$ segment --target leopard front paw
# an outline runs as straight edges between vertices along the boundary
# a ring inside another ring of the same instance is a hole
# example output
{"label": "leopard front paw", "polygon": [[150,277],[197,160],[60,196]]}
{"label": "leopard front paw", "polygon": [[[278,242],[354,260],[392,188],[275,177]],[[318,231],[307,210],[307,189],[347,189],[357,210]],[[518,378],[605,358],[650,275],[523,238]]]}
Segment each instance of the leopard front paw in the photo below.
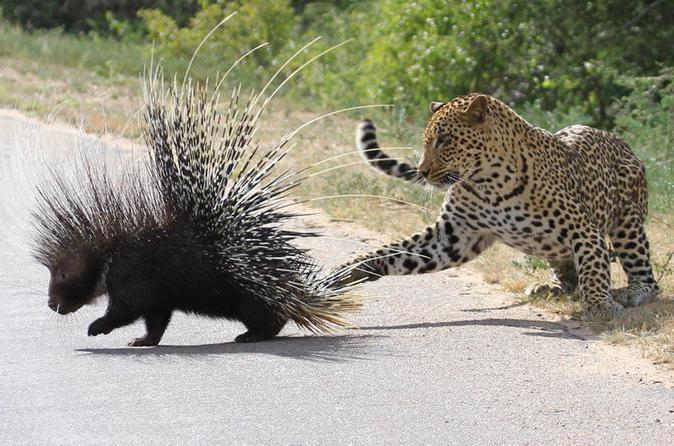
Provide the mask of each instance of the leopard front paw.
{"label": "leopard front paw", "polygon": [[383,275],[374,267],[364,263],[360,264],[357,260],[352,263],[335,269],[328,277],[330,277],[330,283],[329,287],[336,289],[358,284],[367,281],[373,281],[378,279]]}
{"label": "leopard front paw", "polygon": [[564,288],[559,283],[549,282],[544,282],[542,283],[536,283],[526,288],[525,293],[527,296],[542,297],[552,297],[556,298],[562,296],[565,292]]}
{"label": "leopard front paw", "polygon": [[384,274],[379,268],[374,265],[366,263],[364,263],[356,266],[351,270],[350,275],[350,281],[355,282],[374,281],[380,279]]}
{"label": "leopard front paw", "polygon": [[624,311],[624,306],[612,299],[607,299],[598,302],[586,304],[582,317],[584,321],[599,320],[610,320],[616,318]]}

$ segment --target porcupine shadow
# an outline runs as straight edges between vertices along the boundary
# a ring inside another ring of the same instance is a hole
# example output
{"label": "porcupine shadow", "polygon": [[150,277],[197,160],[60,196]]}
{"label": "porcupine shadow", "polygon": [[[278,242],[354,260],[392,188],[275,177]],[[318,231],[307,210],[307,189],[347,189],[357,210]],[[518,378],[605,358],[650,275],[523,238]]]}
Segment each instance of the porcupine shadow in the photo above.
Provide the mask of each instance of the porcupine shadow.
{"label": "porcupine shadow", "polygon": [[371,360],[380,355],[388,355],[386,351],[376,345],[378,341],[388,336],[369,335],[350,335],[306,336],[300,337],[282,336],[263,343],[255,343],[243,344],[234,342],[188,345],[161,345],[149,348],[91,348],[75,349],[75,352],[91,355],[130,356],[138,357],[151,356],[157,357],[166,356],[177,356],[188,357],[250,353],[265,354],[285,358],[321,362],[345,362],[359,360]]}

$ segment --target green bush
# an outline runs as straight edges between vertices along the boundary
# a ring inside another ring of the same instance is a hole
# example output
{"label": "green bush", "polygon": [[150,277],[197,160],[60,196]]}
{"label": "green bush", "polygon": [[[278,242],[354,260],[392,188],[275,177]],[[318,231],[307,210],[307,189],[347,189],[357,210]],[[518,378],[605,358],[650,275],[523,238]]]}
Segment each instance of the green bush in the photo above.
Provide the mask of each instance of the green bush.
{"label": "green bush", "polygon": [[443,100],[471,91],[480,91],[495,95],[512,104],[521,104],[538,100],[544,109],[583,107],[581,111],[592,116],[594,124],[610,127],[613,118],[609,115],[611,101],[626,91],[616,80],[615,74],[654,74],[660,64],[674,65],[674,53],[669,48],[674,37],[674,9],[662,2],[651,3],[638,0],[607,0],[595,2],[576,0],[544,0],[537,2],[517,0],[477,0],[469,2],[447,2],[443,0],[384,0],[360,5],[358,9],[365,12],[365,19],[355,21],[353,11],[348,12],[347,30],[340,30],[341,34],[355,36],[364,52],[353,51],[353,64],[358,67],[358,75],[343,78],[362,97],[399,103],[409,108],[408,114],[424,109],[429,100]]}
{"label": "green bush", "polygon": [[128,39],[143,31],[155,43],[157,52],[166,59],[189,59],[201,39],[229,12],[238,11],[238,15],[213,35],[202,51],[191,74],[203,77],[222,71],[243,52],[266,40],[271,46],[253,54],[241,77],[257,83],[304,43],[319,35],[324,37],[311,51],[319,51],[344,40],[354,39],[347,47],[327,55],[305,70],[297,91],[332,107],[374,102],[394,103],[402,109],[401,115],[418,120],[424,116],[428,100],[443,100],[472,91],[483,91],[516,106],[536,102],[541,110],[579,113],[590,116],[594,125],[608,128],[613,125],[612,102],[630,89],[617,80],[622,76],[653,76],[663,66],[674,66],[674,53],[670,48],[674,37],[674,9],[670,1],[636,0],[478,0],[464,1],[428,0],[388,0],[368,1],[346,0],[189,0],[182,2],[166,0],[75,0],[64,2],[29,0],[0,0],[4,15],[29,27],[62,27],[67,31],[103,30]]}
{"label": "green bush", "polygon": [[534,102],[525,104],[518,107],[518,111],[527,121],[536,126],[554,132],[571,125],[579,124],[590,125],[592,121],[592,117],[585,113],[580,106],[571,107],[567,110],[559,109],[548,110],[543,107],[541,100],[535,100]]}
{"label": "green bush", "polygon": [[[301,38],[297,39],[298,43],[306,43],[320,36],[319,41],[312,46],[312,54],[317,54],[333,46],[347,42],[344,46],[324,55],[311,64],[304,68],[299,80],[295,82],[292,94],[298,97],[311,97],[314,104],[330,108],[360,105],[373,101],[373,97],[365,95],[361,88],[355,84],[362,75],[362,62],[367,53],[369,40],[363,31],[369,24],[370,9],[367,2],[361,2],[351,5],[352,2],[344,2],[346,6],[338,7],[326,2],[312,2],[304,6],[300,20]],[[392,103],[389,98],[385,103]]]}
{"label": "green bush", "polygon": [[93,31],[127,38],[136,20],[136,14],[140,9],[155,8],[160,10],[182,23],[196,12],[198,5],[198,0],[184,0],[180,1],[164,0],[74,0],[64,1],[42,0],[0,0],[0,7],[4,18],[30,29],[37,28],[62,28],[68,32],[88,32]]}
{"label": "green bush", "polygon": [[661,71],[660,75],[639,77],[622,77],[619,81],[623,86],[630,89],[631,93],[618,101],[616,105],[616,129],[646,164],[649,183],[651,209],[657,212],[670,211],[674,208],[674,68],[668,68]]}
{"label": "green bush", "polygon": [[287,0],[234,0],[230,1],[201,1],[202,7],[190,20],[187,26],[181,27],[170,17],[156,9],[139,11],[139,15],[150,38],[156,46],[156,50],[162,55],[188,60],[204,37],[223,19],[232,12],[238,13],[213,34],[204,45],[197,61],[197,65],[192,73],[199,77],[214,76],[216,72],[225,71],[243,53],[264,42],[269,42],[269,47],[257,51],[251,55],[252,67],[259,72],[263,72],[285,54],[283,50],[287,47],[296,26],[296,19],[292,8]]}

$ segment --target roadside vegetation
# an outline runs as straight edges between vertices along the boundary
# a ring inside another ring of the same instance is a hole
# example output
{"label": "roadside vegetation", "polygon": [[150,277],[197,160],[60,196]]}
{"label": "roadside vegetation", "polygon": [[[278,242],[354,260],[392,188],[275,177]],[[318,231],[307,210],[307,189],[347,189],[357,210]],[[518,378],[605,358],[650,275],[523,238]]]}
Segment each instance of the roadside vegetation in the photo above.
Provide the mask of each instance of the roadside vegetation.
{"label": "roadside vegetation", "polygon": [[[234,60],[264,41],[270,44],[257,50],[238,65],[229,77],[247,89],[262,86],[284,61],[317,36],[323,37],[298,55],[282,72],[280,80],[313,57],[348,39],[354,40],[321,56],[292,79],[264,120],[263,138],[277,136],[326,111],[357,105],[382,103],[394,105],[392,109],[368,109],[328,118],[302,131],[290,162],[303,167],[353,150],[354,119],[367,116],[376,119],[382,143],[395,155],[416,162],[419,137],[429,100],[446,99],[475,89],[504,99],[532,123],[553,131],[579,122],[611,130],[624,138],[647,164],[650,190],[649,230],[655,268],[664,292],[658,301],[641,308],[627,310],[620,319],[591,327],[610,342],[637,345],[654,361],[674,365],[674,137],[674,54],[669,47],[674,39],[674,10],[666,2],[628,0],[523,2],[518,0],[459,2],[383,0],[379,1],[322,1],[252,0],[173,2],[142,0],[140,9],[100,9],[101,2],[82,1],[79,8],[40,9],[35,1],[0,0],[0,106],[15,108],[44,120],[65,122],[95,133],[138,138],[139,75],[150,58],[161,62],[167,72],[181,76],[201,39],[232,11],[238,14],[214,32],[196,57],[189,74],[204,81],[228,70]],[[316,174],[301,193],[311,206],[321,207],[335,220],[354,221],[378,230],[387,240],[416,231],[434,220],[442,195],[371,173],[356,153],[314,166]],[[549,277],[546,263],[499,245],[476,261],[487,282],[497,283],[529,302],[565,317],[577,315],[580,305],[571,295],[558,298],[524,296],[529,284]],[[618,264],[613,264],[616,287],[624,280]]]}

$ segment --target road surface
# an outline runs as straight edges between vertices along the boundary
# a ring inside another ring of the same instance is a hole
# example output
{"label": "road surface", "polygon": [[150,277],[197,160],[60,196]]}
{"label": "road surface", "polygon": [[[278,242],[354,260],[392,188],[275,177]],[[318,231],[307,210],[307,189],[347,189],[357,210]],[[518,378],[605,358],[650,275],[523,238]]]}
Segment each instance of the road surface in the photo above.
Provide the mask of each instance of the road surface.
{"label": "road surface", "polygon": [[[2,171],[4,228],[0,257],[0,443],[10,445],[62,444],[288,444],[597,445],[612,444],[671,445],[674,437],[674,389],[633,353],[591,340],[496,291],[466,269],[415,277],[387,278],[365,287],[375,297],[354,320],[360,329],[345,330],[334,336],[310,336],[289,325],[276,341],[243,345],[231,343],[244,328],[236,323],[176,315],[158,348],[126,348],[126,342],[144,331],[140,323],[94,339],[86,336],[87,325],[104,311],[104,303],[80,310],[74,317],[61,319],[46,307],[47,271],[31,262],[24,249],[25,214],[18,208],[28,202],[18,190],[23,184],[21,178],[9,178],[12,168]],[[17,154],[41,150],[63,151],[81,142],[80,136],[0,113],[0,159],[6,168]],[[340,239],[359,237],[359,229],[330,226],[330,238],[311,240],[315,255],[328,264],[341,262],[363,247]]]}

